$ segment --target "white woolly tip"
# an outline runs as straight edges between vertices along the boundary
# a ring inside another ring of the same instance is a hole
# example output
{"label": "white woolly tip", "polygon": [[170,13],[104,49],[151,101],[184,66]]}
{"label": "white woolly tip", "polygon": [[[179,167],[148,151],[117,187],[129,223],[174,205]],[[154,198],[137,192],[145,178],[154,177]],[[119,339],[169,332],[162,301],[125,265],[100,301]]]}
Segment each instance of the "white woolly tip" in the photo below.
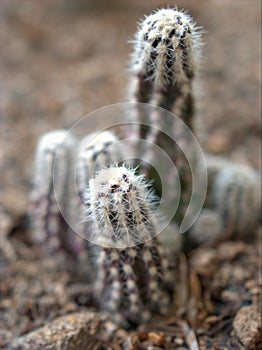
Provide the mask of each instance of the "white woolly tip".
{"label": "white woolly tip", "polygon": [[135,174],[135,170],[123,167],[112,167],[100,170],[93,179],[90,180],[85,203],[87,207],[86,212],[86,219],[92,222],[92,232],[91,237],[86,237],[94,243],[105,247],[124,248],[134,246],[145,242],[149,240],[157,234],[155,220],[153,213],[156,201],[156,198],[149,189],[149,185],[145,181],[143,176]]}
{"label": "white woolly tip", "polygon": [[133,58],[132,70],[140,76],[149,81],[154,81],[157,88],[163,88],[168,84],[183,83],[193,78],[197,69],[197,63],[200,51],[200,33],[189,15],[175,9],[162,9],[149,16],[141,23],[140,28],[136,35],[135,42],[135,50]]}

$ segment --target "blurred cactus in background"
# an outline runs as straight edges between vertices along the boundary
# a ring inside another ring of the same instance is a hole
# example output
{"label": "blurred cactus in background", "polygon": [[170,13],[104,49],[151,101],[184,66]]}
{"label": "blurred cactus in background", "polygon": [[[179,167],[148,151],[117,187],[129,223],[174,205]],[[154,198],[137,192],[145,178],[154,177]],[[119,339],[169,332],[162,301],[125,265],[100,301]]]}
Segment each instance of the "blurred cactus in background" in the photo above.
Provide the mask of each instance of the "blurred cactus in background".
{"label": "blurred cactus in background", "polygon": [[73,171],[72,165],[75,163],[78,140],[66,130],[57,130],[46,134],[40,140],[36,150],[34,171],[33,190],[31,197],[30,213],[33,232],[32,238],[34,242],[40,244],[42,251],[47,254],[51,254],[61,249],[73,254],[78,254],[81,250],[81,240],[74,233],[71,228],[65,220],[65,216],[72,220],[77,220],[73,217],[75,204],[72,197]]}

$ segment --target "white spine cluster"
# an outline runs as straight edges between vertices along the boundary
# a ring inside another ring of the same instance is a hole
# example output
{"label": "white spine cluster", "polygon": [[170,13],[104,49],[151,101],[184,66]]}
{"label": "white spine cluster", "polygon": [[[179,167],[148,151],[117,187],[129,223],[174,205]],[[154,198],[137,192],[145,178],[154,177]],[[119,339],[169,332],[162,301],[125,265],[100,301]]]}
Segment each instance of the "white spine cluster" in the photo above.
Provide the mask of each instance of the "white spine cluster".
{"label": "white spine cluster", "polygon": [[175,9],[161,9],[146,17],[146,18],[141,24],[134,41],[134,50],[132,66],[132,70],[137,76],[151,84],[150,88],[151,92],[159,90],[163,90],[169,85],[181,84],[190,80],[194,77],[198,68],[198,62],[200,43],[200,35],[198,29],[193,22],[191,17],[183,12]]}
{"label": "white spine cluster", "polygon": [[92,233],[91,241],[99,245],[110,247],[123,248],[136,245],[144,242],[154,237],[157,233],[155,220],[153,216],[154,205],[156,201],[156,198],[149,189],[148,185],[145,181],[143,176],[135,174],[135,170],[122,167],[112,167],[100,170],[93,179],[90,180],[86,198],[87,211],[86,214],[87,219],[92,223]]}
{"label": "white spine cluster", "polygon": [[[192,82],[198,71],[201,42],[200,41],[200,34],[191,17],[183,12],[176,9],[161,9],[150,15],[141,23],[134,41],[134,52],[132,58],[131,67],[132,77],[130,86],[131,100],[135,102],[150,103],[162,107],[175,113],[192,129],[192,119],[194,111],[194,102]],[[158,135],[157,129],[161,129],[161,115],[158,113],[153,113],[147,116],[141,113],[138,106],[137,113],[133,116],[135,122],[146,122],[154,127],[148,131],[147,139],[151,142],[155,142]],[[143,136],[141,130],[137,137]],[[135,132],[139,133],[138,127]]]}
{"label": "white spine cluster", "polygon": [[78,241],[65,221],[62,213],[70,218],[74,214],[72,213],[71,192],[71,178],[75,157],[75,151],[77,143],[76,139],[65,130],[57,130],[45,134],[40,140],[36,150],[35,159],[35,167],[30,209],[31,218],[33,229],[33,239],[36,243],[41,244],[42,250],[46,253],[51,253],[61,248],[74,253],[81,249]]}

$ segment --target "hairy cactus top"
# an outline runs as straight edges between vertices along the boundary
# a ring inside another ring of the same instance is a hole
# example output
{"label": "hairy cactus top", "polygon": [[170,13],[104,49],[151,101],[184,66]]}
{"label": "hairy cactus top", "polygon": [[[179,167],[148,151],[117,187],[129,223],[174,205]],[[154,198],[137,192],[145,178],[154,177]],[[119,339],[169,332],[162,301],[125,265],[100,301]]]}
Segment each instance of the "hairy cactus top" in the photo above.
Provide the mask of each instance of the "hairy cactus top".
{"label": "hairy cactus top", "polygon": [[200,43],[199,40],[200,36],[190,16],[180,11],[172,9],[162,9],[147,17],[142,23],[136,35],[133,67],[133,71],[145,77],[148,80],[154,80],[156,87],[161,88],[168,84],[180,83],[193,77],[196,67],[196,63],[199,52]]}
{"label": "hairy cactus top", "polygon": [[146,241],[156,235],[156,230],[153,218],[153,209],[155,201],[155,197],[148,188],[148,184],[145,182],[144,177],[140,175],[136,175],[134,170],[123,167],[112,167],[100,170],[94,178],[90,180],[86,198],[87,212],[87,218],[92,222],[93,226],[91,241],[95,243],[103,246],[124,248],[128,246],[133,246]]}

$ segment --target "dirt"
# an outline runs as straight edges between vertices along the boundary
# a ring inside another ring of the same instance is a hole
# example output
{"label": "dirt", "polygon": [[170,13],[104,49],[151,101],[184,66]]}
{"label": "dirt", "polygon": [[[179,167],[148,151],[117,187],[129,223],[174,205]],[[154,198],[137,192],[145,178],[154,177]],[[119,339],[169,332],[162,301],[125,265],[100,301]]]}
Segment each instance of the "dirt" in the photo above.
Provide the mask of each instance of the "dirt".
{"label": "dirt", "polygon": [[[62,327],[59,322],[66,322],[68,315],[83,314],[80,318],[90,318],[95,325],[97,317],[103,325],[107,316],[100,316],[92,298],[85,270],[63,253],[50,257],[42,257],[38,248],[30,242],[27,214],[28,200],[31,188],[34,151],[38,139],[45,132],[58,128],[68,128],[83,116],[96,109],[114,103],[127,101],[128,63],[132,47],[126,42],[133,38],[138,20],[154,9],[168,4],[186,9],[205,30],[202,66],[198,92],[198,112],[196,123],[200,140],[204,149],[212,153],[225,155],[231,159],[260,169],[260,25],[261,19],[260,2],[251,0],[173,1],[101,1],[35,1],[1,0],[1,45],[2,59],[1,122],[1,260],[0,347],[6,349],[10,346],[25,346],[15,344],[16,339],[33,331],[43,333],[43,327]],[[94,329],[87,349],[164,349],[260,349],[260,292],[261,284],[260,233],[247,232],[247,236],[254,236],[253,242],[235,241],[218,242],[194,249],[186,254],[182,253],[178,256],[174,304],[166,317],[155,316],[148,326],[130,331],[115,329],[112,333]],[[78,341],[87,324],[79,322],[79,327],[72,337]],[[63,333],[56,348],[60,347],[63,336]]]}

